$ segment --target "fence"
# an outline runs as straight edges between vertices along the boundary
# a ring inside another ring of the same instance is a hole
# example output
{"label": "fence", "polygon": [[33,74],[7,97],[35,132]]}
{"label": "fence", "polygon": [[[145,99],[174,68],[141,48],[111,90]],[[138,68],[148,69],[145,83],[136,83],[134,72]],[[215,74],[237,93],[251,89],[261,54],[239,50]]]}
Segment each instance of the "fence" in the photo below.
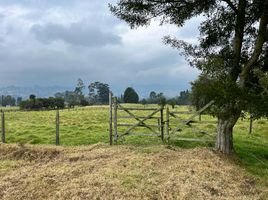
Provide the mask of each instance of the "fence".
{"label": "fence", "polygon": [[[131,106],[119,103],[116,98],[113,98],[111,92],[109,95],[109,140],[110,144],[117,141],[122,138],[129,135],[142,136],[154,136],[158,137],[163,141],[169,142],[170,138],[173,139],[185,141],[212,141],[214,140],[213,136],[204,140],[204,138],[194,138],[188,137],[186,138],[177,134],[178,133],[185,129],[185,126],[192,128],[191,131],[194,132],[209,136],[209,134],[202,130],[195,129],[194,126],[198,124],[212,124],[216,125],[217,121],[211,121],[201,120],[201,114],[213,104],[213,101],[208,104],[198,111],[177,111],[173,110],[167,106],[165,107],[157,106],[149,106],[145,107],[131,105]],[[62,133],[60,134],[60,111],[56,110],[52,117],[54,117],[52,127],[53,135],[49,136],[54,140],[49,140],[58,145],[60,145],[60,136],[64,137]],[[10,139],[5,136],[7,131],[9,134],[8,123],[6,127],[5,120],[11,120],[4,115],[10,112],[29,112],[27,111],[20,111],[12,109],[13,110],[0,110],[1,118],[1,139],[2,143],[6,143]],[[253,127],[253,119],[251,114],[249,133],[252,133]],[[95,132],[91,127],[94,125],[87,122],[89,127]],[[61,126],[64,126],[64,118],[61,117],[62,121],[63,121]],[[142,129],[146,131],[139,132],[137,131]],[[90,120],[91,115],[86,114]],[[71,111],[81,110],[76,108]],[[103,120],[107,119],[105,115]],[[197,116],[200,119],[196,120]],[[86,111],[88,109],[81,109]],[[56,127],[54,129],[54,122]],[[108,121],[104,122],[108,124]],[[105,132],[105,129],[101,132]],[[99,141],[98,139],[93,141]],[[105,108],[106,116],[107,113]],[[62,130],[64,134],[64,130]]]}
{"label": "fence", "polygon": [[[201,120],[201,114],[212,105],[214,104],[214,101],[209,102],[209,103],[199,110],[195,112],[183,111],[178,112],[170,111],[168,106],[165,108],[162,106],[156,107],[148,107],[144,108],[138,107],[126,107],[119,103],[116,97],[113,98],[110,92],[109,100],[110,110],[109,114],[110,134],[110,144],[112,145],[113,141],[116,142],[121,138],[129,135],[140,136],[154,136],[161,137],[162,141],[166,140],[167,143],[171,137],[175,135],[175,133],[182,130],[182,126],[186,125],[190,127],[196,117],[199,117],[199,120]],[[210,141],[214,141],[213,135],[211,138],[206,140],[198,138],[194,138],[188,137],[189,138],[181,137],[176,137],[176,140],[189,141],[203,141],[201,142]],[[141,127],[148,129],[150,133],[140,133],[136,132],[136,128]],[[137,123],[121,123],[119,119],[135,119]],[[185,114],[183,115],[191,114],[188,118],[184,120],[180,118],[179,114]],[[215,124],[217,121],[202,121],[202,124],[207,123],[207,124],[211,123]],[[153,123],[149,124],[146,122],[150,119],[154,119],[157,120]],[[119,127],[128,127],[127,129],[120,132],[118,130]],[[149,112],[145,116],[141,116],[145,111]],[[118,116],[119,111],[120,112],[128,115],[123,115]],[[134,113],[131,111],[143,111],[138,113]],[[166,115],[164,118],[164,108],[166,111]],[[175,123],[173,120],[171,124],[171,118],[175,119]],[[204,131],[199,131],[204,134]],[[158,114],[160,116],[155,116]]]}
{"label": "fence", "polygon": [[[112,144],[114,140],[116,142],[121,138],[128,135],[143,136],[153,136],[160,137],[163,142],[164,139],[164,112],[163,114],[164,107],[153,108],[153,107],[148,108],[134,107],[126,107],[122,105],[118,102],[116,97],[113,98],[110,92],[109,101],[109,110],[110,108],[109,114],[110,140],[110,144]],[[119,119],[133,119],[138,123],[120,123]],[[142,133],[134,132],[139,127],[147,129],[147,132]],[[136,114],[132,111],[139,111],[150,112],[141,116]],[[118,131],[118,127],[128,127],[127,129],[121,132]],[[147,124],[148,120],[151,120],[151,124]],[[123,115],[118,115],[119,112],[124,113]],[[154,122],[152,123],[152,119]]]}
{"label": "fence", "polygon": [[[6,143],[6,134],[5,117],[5,112],[19,112],[16,110],[11,110],[5,111],[1,110],[0,113],[1,111],[1,139],[2,143]],[[60,111],[58,110],[56,110],[55,124],[56,126],[55,130],[56,136],[55,143],[56,145],[60,145],[60,134],[59,129],[60,131]]]}
{"label": "fence", "polygon": [[[166,109],[166,125],[167,143],[171,137],[175,135],[176,132],[180,132],[182,131],[184,126],[187,126],[191,128],[191,132],[202,134],[202,136],[206,135],[210,137],[205,139],[203,138],[197,137],[199,138],[193,137],[176,137],[176,140],[185,141],[207,142],[209,142],[215,141],[214,135],[209,135],[206,131],[199,129],[194,129],[193,131],[192,125],[193,123],[198,124],[203,124],[201,125],[208,124],[212,124],[216,125],[217,121],[212,121],[210,120],[206,121],[202,121],[201,118],[202,113],[207,109],[214,104],[214,101],[209,102],[209,103],[199,110],[194,112],[188,111],[170,111],[168,107]],[[171,118],[175,119],[175,124],[173,121],[173,127],[171,122]],[[181,115],[187,116],[186,120],[181,117]],[[196,118],[199,117],[199,119],[195,121],[194,119]]]}

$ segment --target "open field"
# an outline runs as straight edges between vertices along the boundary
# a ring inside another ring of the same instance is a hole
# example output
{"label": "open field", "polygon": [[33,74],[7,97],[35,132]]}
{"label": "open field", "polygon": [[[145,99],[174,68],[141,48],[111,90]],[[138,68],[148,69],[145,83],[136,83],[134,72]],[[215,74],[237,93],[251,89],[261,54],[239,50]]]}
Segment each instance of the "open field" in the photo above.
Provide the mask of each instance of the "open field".
{"label": "open field", "polygon": [[111,147],[106,144],[97,144],[84,147],[56,147],[20,145],[0,145],[0,177],[0,199],[31,199],[35,200],[40,199],[207,199],[233,199],[240,200],[266,199],[265,192],[258,186],[255,179],[248,175],[246,171],[237,164],[238,161],[234,158],[228,158],[218,154],[206,148],[184,149],[161,145],[144,146],[120,145]]}
{"label": "open field", "polygon": [[[249,120],[239,120],[234,132],[234,142],[237,155],[237,161],[231,165],[236,166],[238,170],[246,168],[245,174],[253,175],[256,180],[257,187],[261,188],[267,192],[268,188],[268,120],[262,119],[254,122],[253,135],[248,135]],[[72,146],[96,144],[100,142],[108,144],[109,138],[108,133],[109,129],[108,118],[108,107],[104,106],[91,106],[93,107],[80,108],[60,111],[60,141],[62,146]],[[9,112],[5,113],[6,121],[6,137],[7,143],[34,144],[47,144],[51,145],[55,144],[55,111],[43,111],[41,112]],[[170,140],[169,145],[179,150],[180,156],[185,153],[186,158],[188,154],[201,150],[191,149],[198,147],[214,147],[214,142],[194,142],[178,141],[177,137],[191,137],[212,139],[215,136],[216,124],[200,124],[196,123],[190,128],[186,126],[182,126],[183,132],[177,132]],[[125,149],[138,149],[145,152],[147,148],[152,149],[158,152],[173,152],[166,149],[166,146],[162,146],[162,142],[160,138],[154,137],[143,137],[127,136],[118,144],[125,144],[122,146],[111,147],[111,152],[116,151],[125,151]],[[10,160],[3,160],[2,171],[9,171],[18,165],[18,170],[22,170],[21,165],[24,166],[25,162],[20,160],[17,162],[13,158]],[[60,151],[69,155],[74,147],[69,147],[65,150],[60,147]],[[210,116],[202,116],[202,121],[216,121]],[[134,119],[122,119],[122,123],[135,123]],[[178,107],[175,108],[176,111],[188,110],[188,107]],[[145,111],[135,111],[136,115],[146,115]],[[172,128],[178,125],[173,118],[171,121]],[[198,130],[204,130],[209,134],[200,134]],[[105,152],[109,155],[109,148],[104,145]],[[148,124],[153,124],[157,121],[149,120]],[[86,151],[87,147],[82,147],[81,152]],[[186,119],[187,115],[181,115],[182,118]],[[63,170],[58,165],[55,169]],[[123,131],[124,128],[120,127],[119,132]],[[81,151],[76,149],[73,153]],[[51,162],[52,166],[58,164]],[[147,192],[146,197],[150,198],[151,193],[147,196]],[[134,191],[139,193],[139,188]],[[202,148],[202,151],[210,151]],[[121,113],[118,115],[127,115]],[[118,193],[121,194],[124,189]],[[243,199],[252,199],[247,197]],[[39,145],[35,148],[39,149]],[[41,165],[39,161],[35,161]],[[134,181],[137,179],[132,177]],[[80,184],[76,182],[74,185]],[[105,163],[109,165],[112,163]]]}

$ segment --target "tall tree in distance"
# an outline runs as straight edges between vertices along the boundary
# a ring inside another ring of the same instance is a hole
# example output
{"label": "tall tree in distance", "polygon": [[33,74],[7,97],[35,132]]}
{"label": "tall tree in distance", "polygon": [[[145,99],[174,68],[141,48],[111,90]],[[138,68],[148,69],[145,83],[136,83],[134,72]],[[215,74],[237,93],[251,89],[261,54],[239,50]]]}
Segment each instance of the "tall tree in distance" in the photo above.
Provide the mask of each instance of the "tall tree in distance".
{"label": "tall tree in distance", "polygon": [[265,88],[261,82],[258,71],[265,73],[268,71],[267,61],[268,43],[267,31],[268,17],[268,0],[203,0],[119,0],[116,5],[110,5],[110,9],[116,16],[125,21],[133,28],[140,26],[148,26],[153,18],[160,19],[160,24],[168,23],[181,27],[190,19],[195,17],[202,16],[202,22],[199,27],[200,35],[198,44],[190,44],[178,39],[169,36],[165,37],[164,42],[175,48],[178,48],[188,61],[190,65],[196,67],[202,71],[199,79],[194,84],[193,90],[198,90],[199,88],[204,92],[194,92],[199,95],[200,101],[206,103],[211,100],[215,100],[214,113],[219,119],[217,135],[216,149],[226,154],[230,154],[234,152],[233,141],[233,128],[237,121],[241,115],[242,110],[249,111],[254,111],[254,116],[268,116],[268,110],[263,110],[263,106],[268,104],[267,97],[264,92]]}
{"label": "tall tree in distance", "polygon": [[132,87],[128,87],[128,89],[127,87],[124,93],[124,103],[138,103],[139,101],[139,97],[137,93]]}
{"label": "tall tree in distance", "polygon": [[80,77],[77,81],[77,84],[75,90],[75,94],[76,92],[79,96],[83,95],[83,91],[85,88],[85,86],[83,81]]}
{"label": "tall tree in distance", "polygon": [[88,87],[89,91],[89,95],[90,103],[93,104],[108,104],[109,102],[109,90],[110,92],[109,86],[108,84],[99,82],[92,82],[94,83],[90,83]]}
{"label": "tall tree in distance", "polygon": [[77,84],[74,92],[76,96],[76,101],[78,105],[84,105],[86,101],[85,98],[84,94],[83,93],[84,88],[85,90],[85,86],[83,81],[80,77],[77,81]]}

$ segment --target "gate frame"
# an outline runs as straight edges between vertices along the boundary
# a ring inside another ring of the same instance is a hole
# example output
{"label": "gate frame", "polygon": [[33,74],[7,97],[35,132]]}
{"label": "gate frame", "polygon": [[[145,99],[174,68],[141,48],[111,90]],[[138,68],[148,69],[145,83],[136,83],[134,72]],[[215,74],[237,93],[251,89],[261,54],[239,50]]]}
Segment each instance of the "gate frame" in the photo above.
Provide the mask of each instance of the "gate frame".
{"label": "gate frame", "polygon": [[[200,117],[203,112],[215,103],[215,101],[213,100],[211,101],[199,110],[195,112],[179,111],[181,112],[170,112],[168,106],[166,112],[167,119],[166,124],[167,142],[169,141],[170,137],[170,135],[175,134],[177,131],[181,131],[183,130],[179,127],[181,126],[177,126],[173,129],[170,128],[170,116],[175,118],[178,123],[181,124],[190,126],[193,121],[194,118],[198,116],[199,116],[199,121],[201,121],[201,117]],[[176,138],[177,140],[184,141],[190,141],[207,142],[211,142],[215,140],[203,140],[195,138]],[[177,114],[192,114],[189,118],[185,120],[181,120],[178,116]],[[215,123],[213,122],[206,122],[209,123]],[[170,131],[172,131],[171,134],[170,133]]]}
{"label": "gate frame", "polygon": [[[118,139],[127,135],[144,136],[154,136],[161,137],[161,140],[164,141],[164,127],[165,125],[163,113],[164,107],[162,106],[159,108],[128,108],[123,106],[119,103],[118,102],[116,97],[113,97],[112,93],[110,91],[109,96],[109,133],[110,145],[112,145],[113,141],[117,143]],[[134,124],[119,124],[118,122],[118,118],[129,118],[134,119],[138,122]],[[135,110],[152,111],[150,114],[145,114],[147,115],[142,117],[134,115],[131,111],[131,110]],[[140,133],[130,132],[134,129],[138,127],[143,127],[148,129],[152,132],[151,134],[147,133]],[[145,122],[149,119],[158,119],[158,124],[156,125],[149,125]],[[120,126],[124,126],[129,127],[128,129],[121,134],[118,133],[118,127]],[[122,110],[129,115],[127,116],[118,117],[118,110]],[[159,112],[160,112],[160,117],[155,117],[153,116]],[[158,128],[158,131],[155,130],[151,127],[155,127]]]}

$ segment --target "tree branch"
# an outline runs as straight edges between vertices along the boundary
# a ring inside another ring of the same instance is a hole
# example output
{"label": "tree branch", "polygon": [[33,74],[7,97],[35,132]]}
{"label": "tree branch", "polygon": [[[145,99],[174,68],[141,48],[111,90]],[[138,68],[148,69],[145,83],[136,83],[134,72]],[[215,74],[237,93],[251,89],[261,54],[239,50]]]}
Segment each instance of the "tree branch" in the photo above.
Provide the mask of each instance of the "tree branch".
{"label": "tree branch", "polygon": [[239,13],[237,8],[236,7],[231,1],[232,0],[222,0],[225,2],[229,5],[234,12],[238,15],[238,13]]}
{"label": "tree branch", "polygon": [[241,71],[240,63],[241,59],[241,54],[243,41],[244,35],[245,23],[245,19],[246,1],[244,0],[240,0],[238,5],[238,9],[237,11],[238,13],[236,19],[235,30],[234,45],[233,47],[234,53],[235,58],[234,56],[232,71],[231,73],[231,77],[235,82],[239,76],[239,74]]}
{"label": "tree branch", "polygon": [[246,84],[245,83],[245,81],[250,71],[250,70],[258,60],[260,55],[261,55],[263,46],[266,40],[267,29],[268,21],[268,11],[267,13],[268,5],[268,0],[265,0],[264,6],[263,13],[260,19],[258,36],[257,37],[255,47],[253,53],[251,57],[248,61],[246,65],[244,67],[240,76],[242,85]]}

